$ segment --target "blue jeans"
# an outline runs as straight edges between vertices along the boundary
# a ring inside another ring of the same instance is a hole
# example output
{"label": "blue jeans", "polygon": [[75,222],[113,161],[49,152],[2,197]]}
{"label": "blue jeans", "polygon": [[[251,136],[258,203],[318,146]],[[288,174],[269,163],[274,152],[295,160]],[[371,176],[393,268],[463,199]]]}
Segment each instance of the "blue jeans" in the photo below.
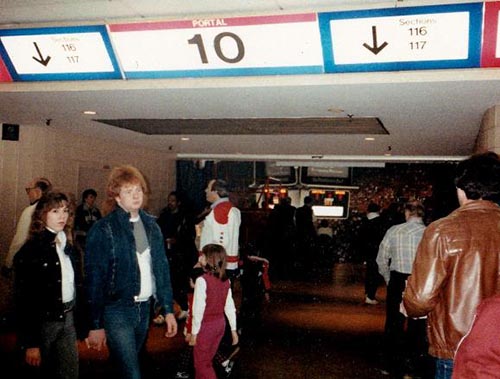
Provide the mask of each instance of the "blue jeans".
{"label": "blue jeans", "polygon": [[139,359],[139,353],[146,339],[149,327],[150,309],[150,301],[136,303],[128,306],[121,305],[117,306],[107,306],[104,313],[104,327],[106,334],[107,343],[113,363],[116,364],[120,372],[120,379],[141,379]]}
{"label": "blue jeans", "polygon": [[452,377],[453,365],[453,360],[449,359],[442,359],[436,358],[435,363],[436,361],[436,366],[435,379],[451,379]]}

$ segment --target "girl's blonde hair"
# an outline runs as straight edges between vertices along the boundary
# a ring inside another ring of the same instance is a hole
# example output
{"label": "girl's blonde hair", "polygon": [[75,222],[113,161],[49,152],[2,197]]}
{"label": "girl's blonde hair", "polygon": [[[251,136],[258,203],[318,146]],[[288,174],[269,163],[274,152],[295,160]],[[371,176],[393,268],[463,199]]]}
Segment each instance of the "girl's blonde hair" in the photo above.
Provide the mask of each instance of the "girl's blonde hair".
{"label": "girl's blonde hair", "polygon": [[106,199],[103,205],[103,214],[108,214],[116,208],[117,204],[115,199],[120,193],[121,188],[125,185],[129,185],[129,184],[141,186],[144,195],[143,208],[146,204],[149,193],[149,187],[147,182],[143,175],[136,167],[129,165],[122,165],[113,168],[109,176],[106,188]]}
{"label": "girl's blonde hair", "polygon": [[228,279],[226,273],[226,252],[223,246],[218,244],[206,244],[202,249],[202,254],[205,255],[207,263],[205,270],[218,278],[222,281],[226,281]]}

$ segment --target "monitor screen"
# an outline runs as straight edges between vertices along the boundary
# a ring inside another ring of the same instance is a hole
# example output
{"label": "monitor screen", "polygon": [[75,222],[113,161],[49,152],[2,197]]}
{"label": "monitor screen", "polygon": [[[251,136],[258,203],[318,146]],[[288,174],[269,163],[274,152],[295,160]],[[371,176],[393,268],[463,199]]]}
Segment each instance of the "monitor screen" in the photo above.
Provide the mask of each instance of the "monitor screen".
{"label": "monitor screen", "polygon": [[311,189],[309,192],[309,196],[313,197],[313,207],[312,207],[314,215],[319,218],[348,218],[350,194],[349,191],[344,190],[326,189]]}

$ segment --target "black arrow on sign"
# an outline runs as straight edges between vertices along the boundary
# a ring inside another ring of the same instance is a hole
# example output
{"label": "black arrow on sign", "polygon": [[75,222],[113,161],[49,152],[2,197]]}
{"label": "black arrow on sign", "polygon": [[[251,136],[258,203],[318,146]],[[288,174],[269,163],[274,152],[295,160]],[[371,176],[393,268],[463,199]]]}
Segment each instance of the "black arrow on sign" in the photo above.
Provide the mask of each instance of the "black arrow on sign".
{"label": "black arrow on sign", "polygon": [[365,43],[362,45],[369,50],[374,54],[377,55],[381,50],[385,48],[388,44],[389,43],[385,42],[382,45],[378,46],[377,39],[377,37],[376,26],[372,26],[372,30],[373,46],[367,45],[369,44]]}
{"label": "black arrow on sign", "polygon": [[32,58],[41,64],[45,66],[47,66],[51,58],[52,57],[48,56],[45,58],[43,58],[43,56],[36,42],[33,42],[34,45],[37,51],[39,57],[38,58],[34,56]]}

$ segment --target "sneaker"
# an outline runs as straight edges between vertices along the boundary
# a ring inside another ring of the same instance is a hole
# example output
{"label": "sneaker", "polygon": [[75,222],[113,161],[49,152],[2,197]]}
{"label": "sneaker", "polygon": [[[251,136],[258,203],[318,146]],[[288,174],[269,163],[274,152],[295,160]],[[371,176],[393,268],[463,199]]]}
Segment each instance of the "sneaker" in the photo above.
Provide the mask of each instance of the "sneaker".
{"label": "sneaker", "polygon": [[165,323],[165,319],[163,315],[159,314],[161,315],[159,315],[153,319],[153,323],[156,325],[161,325]]}
{"label": "sneaker", "polygon": [[184,310],[181,310],[177,316],[176,318],[179,322],[180,321],[187,319],[188,315],[188,311]]}
{"label": "sneaker", "polygon": [[176,373],[175,378],[178,379],[189,379],[189,374],[186,372],[180,371]]}
{"label": "sneaker", "polygon": [[234,365],[234,361],[230,360],[224,369],[227,378],[228,377],[230,376]]}
{"label": "sneaker", "polygon": [[370,299],[367,295],[365,298],[365,304],[373,305],[377,305],[379,302],[375,299]]}

